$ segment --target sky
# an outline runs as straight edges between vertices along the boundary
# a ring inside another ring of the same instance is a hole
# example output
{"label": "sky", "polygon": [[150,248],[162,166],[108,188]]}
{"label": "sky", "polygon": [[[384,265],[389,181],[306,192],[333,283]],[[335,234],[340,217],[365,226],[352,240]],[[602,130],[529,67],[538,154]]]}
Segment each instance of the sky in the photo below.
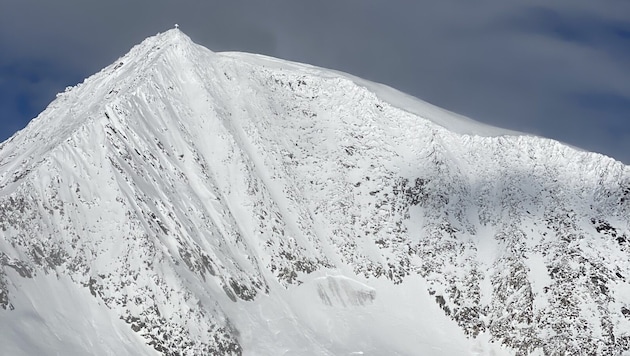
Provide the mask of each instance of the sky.
{"label": "sky", "polygon": [[36,116],[67,86],[74,85],[113,62],[145,38],[173,27],[175,23],[196,42],[214,51],[232,50],[259,53],[339,70],[393,87],[436,105],[488,124],[551,138],[591,151],[600,152],[630,165],[630,1],[626,0],[439,0],[324,0],[312,1],[288,0],[239,0],[223,1],[203,0],[101,1],[79,0],[0,0],[0,141],[4,141]]}

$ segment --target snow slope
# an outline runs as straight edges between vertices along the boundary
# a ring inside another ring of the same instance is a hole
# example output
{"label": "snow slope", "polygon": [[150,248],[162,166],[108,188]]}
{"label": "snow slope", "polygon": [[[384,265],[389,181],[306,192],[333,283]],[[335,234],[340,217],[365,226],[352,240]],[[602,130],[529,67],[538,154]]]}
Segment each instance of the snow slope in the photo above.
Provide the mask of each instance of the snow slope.
{"label": "snow slope", "polygon": [[554,141],[489,127],[440,109],[379,84],[316,67],[245,53],[215,53],[195,44],[177,28],[147,39],[109,67],[62,94],[26,128],[0,146],[0,352],[12,354],[108,354],[385,355],[621,354],[630,348],[630,246],[630,168],[607,157],[577,150]]}

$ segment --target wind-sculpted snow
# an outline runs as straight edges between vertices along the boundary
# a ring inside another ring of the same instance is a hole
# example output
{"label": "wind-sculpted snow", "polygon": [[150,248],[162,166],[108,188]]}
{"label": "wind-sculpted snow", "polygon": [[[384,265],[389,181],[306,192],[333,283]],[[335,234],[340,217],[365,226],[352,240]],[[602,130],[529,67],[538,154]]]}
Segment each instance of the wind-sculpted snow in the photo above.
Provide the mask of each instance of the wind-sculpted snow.
{"label": "wind-sculpted snow", "polygon": [[[175,355],[232,354],[472,354],[617,355],[630,350],[630,168],[607,157],[570,148],[554,141],[502,131],[447,113],[385,87],[323,69],[244,53],[214,53],[196,45],[177,29],[146,40],[109,67],[61,95],[24,130],[0,146],[0,319],[16,321],[14,330],[1,322],[0,343],[14,354],[47,351],[26,333],[53,327],[78,338],[50,348],[49,354],[82,352],[81,336],[90,341],[109,317],[126,344],[94,351]],[[84,308],[99,306],[89,333],[75,323],[62,323],[46,312],[37,289],[26,281],[45,281],[47,294],[57,289],[82,291],[68,295]],[[22,317],[28,314],[38,317],[31,328]]]}
{"label": "wind-sculpted snow", "polygon": [[316,279],[317,293],[321,300],[325,305],[346,307],[351,306],[361,306],[372,303],[376,297],[376,291],[372,288],[361,283],[344,277],[330,276]]}

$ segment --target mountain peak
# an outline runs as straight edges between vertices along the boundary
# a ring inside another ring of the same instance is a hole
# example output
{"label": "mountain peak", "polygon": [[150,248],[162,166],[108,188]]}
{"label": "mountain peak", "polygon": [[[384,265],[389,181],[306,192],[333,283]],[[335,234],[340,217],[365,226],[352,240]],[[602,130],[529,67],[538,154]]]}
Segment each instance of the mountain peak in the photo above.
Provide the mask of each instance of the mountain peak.
{"label": "mountain peak", "polygon": [[43,354],[37,351],[89,345],[112,348],[99,350],[62,350],[62,354],[219,354],[224,355],[293,353],[332,354],[471,354],[620,354],[630,348],[630,224],[630,168],[599,155],[578,151],[554,141],[497,132],[391,89],[338,72],[253,54],[212,52],[195,44],[177,27],[147,39],[111,65],[62,94],[24,130],[0,146],[0,345],[11,354]]}
{"label": "mountain peak", "polygon": [[175,49],[184,50],[179,52],[179,54],[184,54],[191,51],[189,49],[197,45],[191,40],[191,38],[178,28],[173,28],[166,31],[147,38],[135,47],[131,49],[129,53],[122,57],[122,61],[127,58],[139,57],[140,63],[147,60],[149,55],[158,55],[170,49]]}
{"label": "mountain peak", "polygon": [[[138,84],[154,78],[156,72],[166,73],[176,71],[197,55],[198,46],[183,32],[178,28],[174,28],[145,39],[112,64],[73,87],[67,87],[64,92],[57,94],[57,98],[25,128],[0,145],[0,167],[14,167],[0,172],[0,187],[6,186],[12,179],[9,174],[20,176],[24,172],[28,171],[46,155],[84,125],[106,119],[105,112],[107,107],[127,96],[129,92],[138,89]],[[168,73],[173,80],[174,73]],[[205,53],[213,53],[204,48]],[[7,160],[16,157],[22,157],[18,159]]]}
{"label": "mountain peak", "polygon": [[166,31],[162,33],[159,33],[154,36],[149,38],[149,39],[153,38],[160,41],[164,43],[193,43],[189,36],[186,35],[183,31],[178,28],[180,27],[176,27]]}

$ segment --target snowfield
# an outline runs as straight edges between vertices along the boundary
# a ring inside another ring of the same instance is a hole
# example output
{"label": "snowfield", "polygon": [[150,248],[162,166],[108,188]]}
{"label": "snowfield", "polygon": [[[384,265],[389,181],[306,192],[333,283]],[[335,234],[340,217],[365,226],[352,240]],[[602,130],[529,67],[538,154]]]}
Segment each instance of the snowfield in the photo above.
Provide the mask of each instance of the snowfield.
{"label": "snowfield", "polygon": [[0,145],[0,355],[627,355],[630,348],[630,168],[608,157],[579,150],[551,140],[490,127],[433,106],[388,87],[334,71],[253,54],[212,52],[194,43],[177,28],[149,38],[107,68],[61,94],[28,127]]}

